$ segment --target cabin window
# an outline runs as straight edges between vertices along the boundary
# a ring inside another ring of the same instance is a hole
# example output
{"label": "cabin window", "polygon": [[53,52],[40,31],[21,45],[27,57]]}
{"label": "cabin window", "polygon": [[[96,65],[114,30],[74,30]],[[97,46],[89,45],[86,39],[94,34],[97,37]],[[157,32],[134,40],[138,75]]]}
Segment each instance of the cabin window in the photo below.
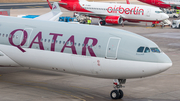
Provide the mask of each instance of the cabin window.
{"label": "cabin window", "polygon": [[1,32],[0,35],[1,37]]}
{"label": "cabin window", "polygon": [[52,43],[54,43],[54,40],[52,40]]}
{"label": "cabin window", "polygon": [[92,48],[92,45],[90,45],[90,48]]}
{"label": "cabin window", "polygon": [[74,43],[74,46],[76,46],[76,43]]}
{"label": "cabin window", "polygon": [[56,43],[58,43],[58,40],[56,40]]}
{"label": "cabin window", "polygon": [[145,47],[139,47],[137,50],[137,52],[143,52],[144,48]]}
{"label": "cabin window", "polygon": [[43,39],[41,39],[41,42],[43,42]]}
{"label": "cabin window", "polygon": [[73,44],[73,42],[71,42],[71,47]]}
{"label": "cabin window", "polygon": [[44,41],[45,43],[47,39],[45,39]]}
{"label": "cabin window", "polygon": [[50,40],[50,38],[48,41],[49,44]]}
{"label": "cabin window", "polygon": [[61,41],[59,41],[59,44],[61,44]]}
{"label": "cabin window", "polygon": [[77,45],[80,46],[80,43]]}
{"label": "cabin window", "polygon": [[6,34],[6,37],[8,37],[8,34]]}
{"label": "cabin window", "polygon": [[4,38],[4,33],[3,36]]}
{"label": "cabin window", "polygon": [[63,44],[65,44],[65,41],[63,41]]}

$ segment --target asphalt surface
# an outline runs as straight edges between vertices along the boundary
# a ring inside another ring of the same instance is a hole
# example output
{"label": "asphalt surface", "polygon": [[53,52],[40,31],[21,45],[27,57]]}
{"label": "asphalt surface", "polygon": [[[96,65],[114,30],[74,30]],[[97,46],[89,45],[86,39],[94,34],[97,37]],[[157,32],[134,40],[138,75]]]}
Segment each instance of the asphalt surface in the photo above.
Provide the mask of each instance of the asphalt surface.
{"label": "asphalt surface", "polygon": [[[0,101],[61,101],[114,101],[110,97],[110,93],[113,88],[113,80],[109,79],[102,79],[83,76],[77,75],[68,74],[54,71],[50,71],[39,69],[24,67],[26,68],[18,67],[4,67],[0,69],[0,90],[1,88],[0,97]],[[136,33],[145,37],[155,42],[161,49],[164,52],[170,57],[173,63],[172,67],[166,71],[157,75],[145,78],[132,79],[128,79],[126,83],[122,89],[124,91],[124,95],[123,99],[115,100],[118,101],[180,101],[180,29],[171,29],[170,27],[166,27],[162,29],[160,26],[154,27],[150,27],[152,23],[131,23],[125,22],[124,26],[120,25],[105,25],[107,26],[130,31]],[[11,9],[11,16],[14,16],[26,14],[32,14],[36,15],[45,13],[51,10],[48,8],[34,8],[30,9]],[[72,16],[72,12],[69,12],[61,7],[63,14],[62,16]],[[93,19],[93,24],[98,26],[97,19]],[[173,20],[173,18],[170,19]]]}

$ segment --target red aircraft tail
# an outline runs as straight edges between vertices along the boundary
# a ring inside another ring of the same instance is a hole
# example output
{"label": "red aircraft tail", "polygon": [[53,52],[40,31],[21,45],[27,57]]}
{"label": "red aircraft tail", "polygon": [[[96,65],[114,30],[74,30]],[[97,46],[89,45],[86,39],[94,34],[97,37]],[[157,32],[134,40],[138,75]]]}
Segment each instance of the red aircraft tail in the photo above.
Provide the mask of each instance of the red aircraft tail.
{"label": "red aircraft tail", "polygon": [[48,4],[50,8],[51,10],[52,8],[52,6],[50,2],[48,1],[50,0],[47,0]]}
{"label": "red aircraft tail", "polygon": [[129,0],[126,0],[127,4],[130,4]]}

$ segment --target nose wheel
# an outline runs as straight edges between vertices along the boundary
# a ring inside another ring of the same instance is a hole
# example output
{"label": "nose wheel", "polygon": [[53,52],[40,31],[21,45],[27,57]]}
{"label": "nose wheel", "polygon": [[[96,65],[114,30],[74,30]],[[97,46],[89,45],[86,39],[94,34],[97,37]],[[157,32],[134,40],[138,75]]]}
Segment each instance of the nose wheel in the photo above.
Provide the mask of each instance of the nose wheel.
{"label": "nose wheel", "polygon": [[114,79],[113,82],[114,86],[115,84],[114,89],[116,90],[112,90],[110,94],[111,98],[114,99],[119,99],[123,98],[123,94],[124,95],[122,90],[120,88],[124,87],[121,85],[124,84],[125,84],[126,80],[127,79]]}
{"label": "nose wheel", "polygon": [[111,98],[114,99],[121,99],[123,96],[123,92],[120,88],[119,90],[112,90],[110,94]]}

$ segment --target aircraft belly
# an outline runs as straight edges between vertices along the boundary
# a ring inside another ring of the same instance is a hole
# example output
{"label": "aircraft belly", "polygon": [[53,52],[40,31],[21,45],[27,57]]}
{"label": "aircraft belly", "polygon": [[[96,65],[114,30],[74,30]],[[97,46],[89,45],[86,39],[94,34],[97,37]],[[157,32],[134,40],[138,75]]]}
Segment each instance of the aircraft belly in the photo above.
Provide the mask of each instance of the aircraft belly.
{"label": "aircraft belly", "polygon": [[73,70],[70,59],[71,55],[72,54],[67,54],[59,52],[55,52],[33,49],[23,48],[27,51],[25,52],[23,52],[16,47],[3,45],[0,45],[0,47],[2,50],[4,52],[13,60],[17,62],[19,64],[25,67],[32,67],[46,69],[54,69],[60,71],[74,72],[74,68]]}
{"label": "aircraft belly", "polygon": [[92,59],[92,58],[88,56],[89,57],[85,56],[77,55],[72,55],[71,57],[73,66],[75,69],[77,73],[87,74],[91,74],[93,72]]}
{"label": "aircraft belly", "polygon": [[108,77],[111,78],[127,79],[130,78],[139,78],[153,75],[161,72],[158,66],[159,63],[147,62],[134,61],[126,60],[117,60],[109,59],[109,67],[107,68],[103,68],[104,75],[108,78]]}
{"label": "aircraft belly", "polygon": [[[27,67],[31,67],[44,69],[60,71],[61,72],[65,72],[69,73],[86,75],[91,76],[99,75],[101,78],[103,74],[102,72],[101,65],[106,62],[100,61],[103,59],[101,58],[86,56],[77,55],[66,53],[56,52],[41,50],[25,48],[23,48],[26,52],[23,53],[23,52],[16,47],[12,46],[2,45],[0,45],[0,49],[2,49],[11,59],[16,61],[16,62],[22,66]],[[13,53],[12,51],[13,49]]]}
{"label": "aircraft belly", "polygon": [[8,55],[4,54],[1,50],[0,53],[0,67],[17,67],[21,65],[18,64],[10,58],[9,59]]}

